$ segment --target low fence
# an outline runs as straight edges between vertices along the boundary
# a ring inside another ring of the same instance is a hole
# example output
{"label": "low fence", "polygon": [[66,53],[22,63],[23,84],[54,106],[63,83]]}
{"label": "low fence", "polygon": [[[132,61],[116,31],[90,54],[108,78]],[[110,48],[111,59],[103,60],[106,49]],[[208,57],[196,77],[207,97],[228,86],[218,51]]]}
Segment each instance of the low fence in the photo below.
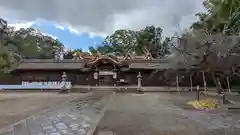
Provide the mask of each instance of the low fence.
{"label": "low fence", "polygon": [[24,85],[25,84],[19,85],[0,85],[0,90],[59,90],[63,88],[64,87],[66,89],[71,89],[72,87],[72,85],[70,84],[66,84],[64,85],[63,83],[59,84],[38,84],[32,83],[34,84]]}

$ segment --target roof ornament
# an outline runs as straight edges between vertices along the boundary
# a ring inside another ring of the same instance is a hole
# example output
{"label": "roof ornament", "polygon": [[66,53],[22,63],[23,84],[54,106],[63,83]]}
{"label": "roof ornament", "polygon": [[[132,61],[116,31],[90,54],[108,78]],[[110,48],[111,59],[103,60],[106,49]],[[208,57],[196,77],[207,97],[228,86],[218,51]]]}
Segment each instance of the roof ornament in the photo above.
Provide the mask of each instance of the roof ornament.
{"label": "roof ornament", "polygon": [[98,50],[97,53],[95,55],[96,58],[98,58],[102,56],[100,52]]}
{"label": "roof ornament", "polygon": [[97,53],[93,55],[94,57],[87,63],[91,64],[89,63],[94,63],[96,61],[101,57],[101,54],[98,50]]}
{"label": "roof ornament", "polygon": [[93,62],[94,61],[98,59],[102,56],[100,52],[98,50],[97,52],[94,56],[96,57],[93,58]]}
{"label": "roof ornament", "polygon": [[133,59],[135,55],[135,51],[131,52],[131,50],[128,50],[128,51],[124,57],[123,60],[132,60]]}
{"label": "roof ornament", "polygon": [[118,57],[113,53],[108,53],[106,56],[116,61],[118,61]]}
{"label": "roof ornament", "polygon": [[73,54],[73,59],[76,60],[84,59],[83,58],[81,52],[77,51]]}
{"label": "roof ornament", "polygon": [[131,60],[133,58],[131,54],[132,53],[127,53],[125,57],[124,56],[124,60]]}
{"label": "roof ornament", "polygon": [[153,58],[150,52],[151,49],[148,49],[146,47],[144,52],[145,56],[144,59],[150,60],[154,59]]}

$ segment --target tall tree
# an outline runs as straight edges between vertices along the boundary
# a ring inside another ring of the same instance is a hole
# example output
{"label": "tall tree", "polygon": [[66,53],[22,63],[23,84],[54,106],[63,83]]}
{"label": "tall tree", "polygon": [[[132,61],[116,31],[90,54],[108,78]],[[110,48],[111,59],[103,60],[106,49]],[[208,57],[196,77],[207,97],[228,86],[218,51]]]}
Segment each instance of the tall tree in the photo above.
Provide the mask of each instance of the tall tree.
{"label": "tall tree", "polygon": [[0,19],[0,74],[1,76],[3,72],[4,73],[8,72],[11,67],[13,60],[8,52],[7,48],[5,46],[6,39],[8,35],[8,32],[7,21],[1,18]]}
{"label": "tall tree", "polygon": [[63,44],[61,43],[49,36],[44,35],[38,30],[31,28],[16,30],[12,27],[8,27],[7,23],[4,19],[0,19],[0,70],[0,74],[4,72],[7,72],[13,67],[20,61],[24,58],[53,58],[53,54],[56,48],[63,46]]}
{"label": "tall tree", "polygon": [[136,45],[136,32],[131,30],[127,30],[121,29],[122,30],[117,30],[111,35],[106,37],[104,41],[102,46],[98,47],[99,52],[104,54],[111,53],[115,54],[116,55],[126,55],[129,53],[127,52],[132,52]]}
{"label": "tall tree", "polygon": [[232,21],[236,22],[239,21],[240,18],[235,16],[240,12],[240,4],[239,0],[205,0],[203,3],[204,7],[208,10],[207,11],[206,13],[198,13],[197,16],[199,17],[199,21],[195,22],[192,26],[193,29],[205,29],[205,30],[209,35],[209,33],[224,32],[224,33],[229,31],[230,29],[232,33],[233,31],[233,26],[235,26],[235,29],[237,25],[230,25],[228,25],[233,23]]}
{"label": "tall tree", "polygon": [[148,26],[147,27],[143,29],[138,32],[137,33],[137,44],[136,48],[137,52],[135,53],[142,54],[146,52],[144,52],[146,49],[152,51],[159,47],[161,45],[162,35],[162,29],[160,27]]}
{"label": "tall tree", "polygon": [[168,51],[168,46],[167,48],[168,43],[166,38],[163,45],[162,36],[162,29],[159,27],[151,26],[147,26],[147,27],[139,31],[126,30],[122,29],[121,30],[117,30],[111,35],[105,38],[105,39],[101,46],[100,46],[95,49],[91,48],[92,51],[97,51],[103,54],[106,54],[111,53],[115,55],[121,56],[125,56],[129,54],[130,53],[134,53],[138,55],[143,55],[147,52],[149,51],[152,55],[153,57],[164,56]]}
{"label": "tall tree", "polygon": [[178,39],[179,42],[174,47],[176,51],[175,53],[175,57],[173,57],[173,61],[174,59],[179,67],[179,63],[184,68],[188,68],[193,66],[198,69],[199,72],[207,72],[211,74],[212,74],[213,78],[218,89],[220,91],[220,87],[218,83],[218,79],[225,79],[223,78],[227,76],[226,75],[230,76],[232,71],[232,67],[234,67],[236,63],[236,58],[233,59],[232,57],[235,51],[240,49],[239,46],[240,40],[239,36],[235,35],[228,36],[221,33],[206,36],[203,32],[199,31],[196,31],[198,32],[184,34],[184,36]]}

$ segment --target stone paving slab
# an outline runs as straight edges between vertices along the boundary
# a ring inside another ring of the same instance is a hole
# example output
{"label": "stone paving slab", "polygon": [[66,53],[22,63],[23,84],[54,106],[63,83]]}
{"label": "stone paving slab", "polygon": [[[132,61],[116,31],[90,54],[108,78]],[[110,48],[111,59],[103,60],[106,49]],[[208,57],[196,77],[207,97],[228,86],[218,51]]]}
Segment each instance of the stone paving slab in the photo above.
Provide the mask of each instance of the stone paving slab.
{"label": "stone paving slab", "polygon": [[105,99],[110,97],[111,96],[107,95],[101,94],[103,95],[94,95],[90,96],[85,99],[80,99],[59,105],[45,112],[35,115],[24,120],[16,124],[11,126],[2,132],[0,135],[83,135],[87,134],[91,127],[94,123],[98,117],[98,116],[105,106]]}

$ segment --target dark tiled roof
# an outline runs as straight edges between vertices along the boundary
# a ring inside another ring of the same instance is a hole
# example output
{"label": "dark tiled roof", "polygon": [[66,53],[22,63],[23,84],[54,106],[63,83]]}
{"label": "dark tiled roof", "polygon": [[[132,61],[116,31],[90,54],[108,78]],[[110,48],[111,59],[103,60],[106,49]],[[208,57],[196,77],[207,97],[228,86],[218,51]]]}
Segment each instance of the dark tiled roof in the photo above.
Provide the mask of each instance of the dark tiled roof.
{"label": "dark tiled roof", "polygon": [[41,69],[45,70],[52,69],[52,70],[57,69],[80,69],[84,68],[85,64],[85,62],[89,64],[93,64],[99,60],[104,59],[110,59],[113,63],[117,64],[121,64],[125,63],[132,69],[166,69],[171,68],[171,65],[169,64],[167,59],[154,59],[150,60],[144,59],[132,59],[121,61],[121,62],[116,59],[112,58],[108,56],[101,56],[97,58],[96,58],[90,62],[89,62],[84,59],[77,60],[71,59],[58,60],[50,59],[31,59],[25,60],[21,63],[19,65],[16,69]]}
{"label": "dark tiled roof", "polygon": [[170,64],[166,62],[160,63],[154,62],[156,63],[152,62],[146,62],[144,63],[131,63],[129,66],[129,68],[136,69],[167,69],[171,68]]}
{"label": "dark tiled roof", "polygon": [[171,68],[171,66],[167,59],[150,59],[152,60],[144,59],[133,59],[128,61],[129,65],[129,68],[134,69],[167,69]]}
{"label": "dark tiled roof", "polygon": [[82,59],[78,59],[80,60],[74,59],[65,59],[61,60],[49,59],[27,59],[22,61],[24,62],[22,63],[82,63],[85,61]]}
{"label": "dark tiled roof", "polygon": [[30,60],[26,60],[20,63],[16,69],[44,69],[42,70],[47,69],[80,69],[84,67],[84,65],[83,60],[73,60],[69,59],[61,60],[45,59],[30,59],[32,60],[28,59]]}

